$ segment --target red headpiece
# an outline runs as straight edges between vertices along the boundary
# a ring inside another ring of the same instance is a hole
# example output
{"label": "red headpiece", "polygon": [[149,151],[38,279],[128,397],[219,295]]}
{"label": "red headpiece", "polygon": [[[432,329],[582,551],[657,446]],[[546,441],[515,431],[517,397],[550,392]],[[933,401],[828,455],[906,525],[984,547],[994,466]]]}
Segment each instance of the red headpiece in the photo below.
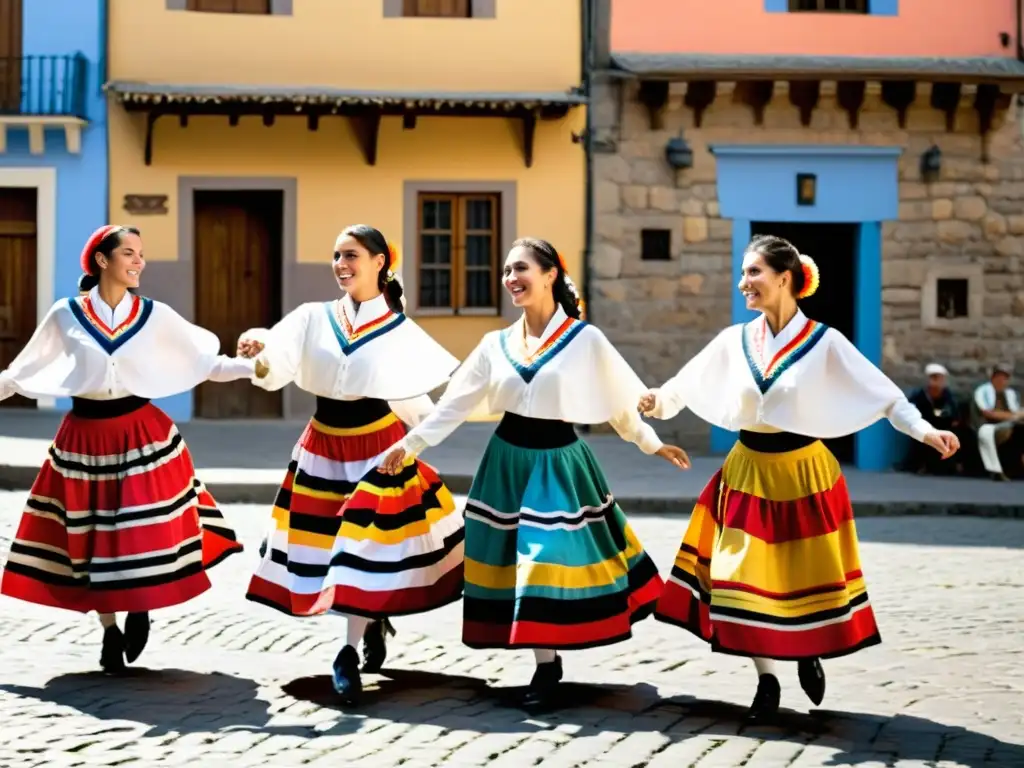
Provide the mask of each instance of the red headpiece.
{"label": "red headpiece", "polygon": [[101,227],[94,231],[87,241],[81,253],[80,262],[81,268],[83,273],[95,276],[91,256],[96,250],[101,241],[113,232],[122,228],[121,225],[115,225],[109,224]]}

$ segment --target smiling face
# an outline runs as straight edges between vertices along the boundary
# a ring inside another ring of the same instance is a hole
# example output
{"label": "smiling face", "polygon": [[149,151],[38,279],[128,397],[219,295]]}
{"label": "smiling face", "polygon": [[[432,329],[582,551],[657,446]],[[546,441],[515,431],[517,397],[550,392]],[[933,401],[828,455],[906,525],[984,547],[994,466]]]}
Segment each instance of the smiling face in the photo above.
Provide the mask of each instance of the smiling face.
{"label": "smiling face", "polygon": [[549,299],[553,301],[552,288],[557,272],[555,268],[543,270],[530,249],[521,246],[511,249],[505,263],[503,274],[503,284],[511,296],[514,306],[524,309]]}
{"label": "smiling face", "polygon": [[738,287],[744,297],[747,308],[760,311],[778,304],[784,295],[791,295],[791,275],[787,272],[780,273],[770,267],[761,253],[753,251],[747,253],[744,258],[741,277]]}
{"label": "smiling face", "polygon": [[385,259],[384,254],[372,254],[353,236],[342,233],[336,241],[333,259],[333,272],[340,287],[356,301],[366,301],[380,293],[378,280],[380,271],[384,267]]}
{"label": "smiling face", "polygon": [[126,232],[121,234],[119,245],[113,249],[109,256],[97,254],[96,261],[101,270],[101,279],[112,285],[127,288],[138,288],[140,284],[140,278],[145,266],[141,236]]}

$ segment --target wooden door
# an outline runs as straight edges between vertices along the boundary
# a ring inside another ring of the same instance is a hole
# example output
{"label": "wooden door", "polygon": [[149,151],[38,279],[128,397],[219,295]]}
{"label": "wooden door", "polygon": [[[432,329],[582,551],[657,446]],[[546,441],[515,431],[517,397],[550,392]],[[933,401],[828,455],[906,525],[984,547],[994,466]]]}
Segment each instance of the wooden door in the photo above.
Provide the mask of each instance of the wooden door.
{"label": "wooden door", "polygon": [[22,0],[0,0],[0,114],[14,114],[20,112],[21,94],[22,18]]}
{"label": "wooden door", "polygon": [[[36,218],[37,193],[35,188],[0,188],[0,370],[5,369],[30,339],[37,325]],[[17,395],[0,403],[0,407],[35,408],[36,402]]]}
{"label": "wooden door", "polygon": [[[270,327],[281,317],[281,233],[284,197],[281,192],[245,191],[201,191],[195,193],[195,315],[197,324],[215,333],[221,340],[223,354],[234,355],[240,333],[254,327]],[[282,416],[282,392],[268,393],[246,380],[228,383],[206,382],[196,390],[195,417],[216,419],[253,418],[276,418]]]}

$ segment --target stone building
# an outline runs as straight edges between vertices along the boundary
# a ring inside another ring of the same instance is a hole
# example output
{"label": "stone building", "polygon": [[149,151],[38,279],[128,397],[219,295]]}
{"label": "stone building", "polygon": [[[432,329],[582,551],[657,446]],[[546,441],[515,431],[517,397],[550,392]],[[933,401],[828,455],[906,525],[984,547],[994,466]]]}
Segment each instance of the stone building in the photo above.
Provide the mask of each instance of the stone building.
{"label": "stone building", "polygon": [[[947,39],[933,36],[916,0],[871,4],[895,13],[790,13],[773,0],[737,0],[728,11],[687,0],[614,2],[609,52],[597,48],[600,70],[595,78],[592,119],[594,233],[587,290],[591,316],[650,384],[663,382],[725,326],[750,318],[736,289],[743,249],[753,234],[768,232],[786,236],[819,262],[823,288],[803,306],[808,314],[840,330],[902,387],[920,384],[924,364],[937,359],[948,367],[957,392],[971,391],[996,361],[1010,361],[1024,372],[1024,162],[1017,99],[1024,77],[1012,9],[967,21],[962,5],[936,0],[944,26],[964,17],[963,38],[951,49]],[[874,470],[889,467],[901,448],[896,432],[884,423],[832,445],[840,458]],[[685,414],[666,428],[694,452],[726,450],[733,438]],[[735,21],[746,14],[753,19],[742,27]]]}

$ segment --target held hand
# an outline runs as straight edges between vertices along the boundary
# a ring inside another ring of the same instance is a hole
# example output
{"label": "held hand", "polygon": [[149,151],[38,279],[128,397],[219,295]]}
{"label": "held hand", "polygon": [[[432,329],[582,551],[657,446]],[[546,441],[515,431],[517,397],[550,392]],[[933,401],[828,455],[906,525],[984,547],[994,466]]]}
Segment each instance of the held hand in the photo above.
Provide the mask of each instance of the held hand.
{"label": "held hand", "polygon": [[960,442],[956,435],[948,431],[934,431],[927,434],[924,439],[925,443],[932,447],[940,453],[943,459],[947,459],[954,455],[960,448]]}
{"label": "held hand", "polygon": [[248,359],[254,358],[263,351],[265,345],[261,342],[250,339],[239,339],[236,354],[241,357]]}
{"label": "held hand", "polygon": [[406,456],[406,451],[400,447],[396,447],[385,457],[379,468],[384,474],[395,475],[401,470]]}
{"label": "held hand", "polygon": [[649,392],[641,397],[638,406],[638,412],[643,415],[649,415],[655,408],[657,404],[657,398],[654,392]]}
{"label": "held hand", "polygon": [[671,463],[681,469],[688,469],[692,466],[687,453],[677,446],[665,444],[655,454]]}

